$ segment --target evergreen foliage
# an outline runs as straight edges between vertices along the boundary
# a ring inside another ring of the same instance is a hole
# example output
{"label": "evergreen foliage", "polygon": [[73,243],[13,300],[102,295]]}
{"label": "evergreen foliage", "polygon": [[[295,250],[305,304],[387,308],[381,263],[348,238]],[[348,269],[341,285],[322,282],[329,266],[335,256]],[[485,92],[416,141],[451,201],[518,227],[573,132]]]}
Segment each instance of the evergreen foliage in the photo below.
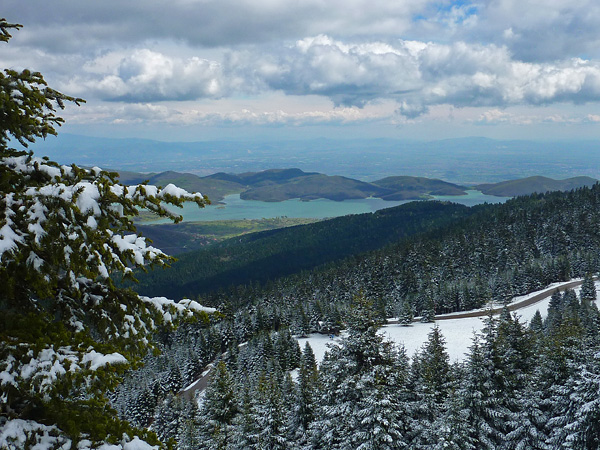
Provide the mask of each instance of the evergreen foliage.
{"label": "evergreen foliage", "polygon": [[[435,326],[422,349],[409,360],[402,349],[384,339],[377,330],[381,320],[377,305],[360,295],[354,296],[347,319],[347,335],[332,345],[318,368],[311,347],[306,345],[299,359],[289,358],[301,351],[287,328],[269,332],[263,329],[241,345],[234,340],[218,364],[211,383],[201,398],[202,408],[194,423],[178,411],[179,418],[170,419],[172,436],[159,435],[164,439],[173,438],[179,449],[189,448],[189,442],[197,442],[196,448],[246,449],[251,448],[330,449],[385,448],[436,449],[511,449],[597,448],[598,344],[590,339],[583,318],[588,312],[572,291],[554,293],[553,304],[562,312],[555,328],[545,326],[541,314],[536,314],[528,327],[505,308],[498,317],[489,316],[481,333],[476,336],[467,359],[450,365],[442,332]],[[189,345],[193,334],[211,335],[213,329],[228,330],[222,320],[200,330],[185,325],[173,334],[170,352],[177,353],[177,345]],[[157,431],[158,411],[151,429]],[[156,363],[148,363],[140,372],[151,368]],[[297,376],[293,382],[289,374],[294,369]],[[222,423],[216,426],[215,415],[214,410]],[[168,364],[160,373],[169,374]],[[211,338],[200,340],[206,344]]]}
{"label": "evergreen foliage", "polygon": [[357,308],[353,310],[353,318],[348,337],[343,339],[340,346],[332,347],[325,357],[320,369],[320,393],[316,418],[311,428],[313,448],[344,449],[391,449],[406,448],[407,422],[402,413],[405,409],[402,385],[407,376],[408,365],[404,354],[398,351],[391,342],[384,341],[377,333],[377,327],[366,310],[364,302],[359,301]]}
{"label": "evergreen foliage", "polygon": [[[176,220],[181,219],[164,208],[163,203],[179,205],[188,199],[203,207],[207,200],[199,194],[190,194],[172,185],[161,188],[146,185],[126,186],[118,185],[116,175],[97,168],[85,169],[74,166],[61,166],[45,158],[36,157],[26,147],[37,139],[56,134],[56,129],[64,120],[55,114],[68,103],[81,104],[83,100],[64,95],[48,87],[42,75],[36,72],[4,69],[0,74],[0,293],[0,431],[0,447],[16,448],[36,444],[39,449],[58,447],[86,449],[100,447],[108,442],[122,449],[137,435],[151,443],[159,443],[150,432],[133,429],[128,423],[118,419],[108,403],[107,393],[115,388],[126,368],[139,366],[142,357],[151,349],[150,336],[161,327],[171,327],[180,319],[206,318],[207,310],[192,300],[178,303],[162,298],[149,298],[115,287],[112,277],[132,277],[132,269],[148,264],[166,265],[171,259],[136,234],[130,218],[142,208]],[[0,38],[5,43],[20,26],[0,18]],[[145,393],[140,402],[152,404],[151,396]],[[22,145],[21,150],[10,147],[14,141]],[[140,417],[140,426],[147,423],[147,417]]]}

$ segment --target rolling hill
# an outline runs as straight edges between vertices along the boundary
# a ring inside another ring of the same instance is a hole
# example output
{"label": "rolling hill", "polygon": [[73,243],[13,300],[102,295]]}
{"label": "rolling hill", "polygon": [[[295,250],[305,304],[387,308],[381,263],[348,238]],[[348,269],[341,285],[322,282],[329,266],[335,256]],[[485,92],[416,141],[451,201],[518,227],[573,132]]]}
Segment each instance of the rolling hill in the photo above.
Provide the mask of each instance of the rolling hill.
{"label": "rolling hill", "polygon": [[275,202],[296,198],[307,201],[322,198],[337,201],[366,198],[372,196],[379,197],[387,194],[388,190],[379,187],[372,184],[340,176],[329,176],[321,174],[311,174],[311,175],[294,178],[280,184],[271,184],[253,187],[242,193],[241,198],[247,200],[255,200]]}
{"label": "rolling hill", "polygon": [[375,181],[371,184],[393,191],[393,193],[382,195],[381,198],[385,200],[398,200],[413,199],[418,196],[445,195],[453,196],[460,195],[466,195],[465,188],[440,180],[421,177],[403,176],[394,176]]}
{"label": "rolling hill", "polygon": [[156,270],[136,275],[140,282],[135,288],[141,293],[154,295],[193,296],[233,285],[265,281],[292,274],[363,252],[380,248],[389,243],[463,219],[472,214],[473,209],[457,204],[437,202],[413,202],[396,207],[388,208],[372,213],[345,216],[310,224],[254,233],[233,238],[193,252],[178,255],[179,260],[173,263],[171,270]]}
{"label": "rolling hill", "polygon": [[386,200],[412,200],[428,198],[432,195],[459,195],[466,194],[463,187],[440,180],[408,176],[390,177],[371,183],[341,176],[332,176],[314,172],[307,172],[295,168],[290,169],[271,169],[259,172],[247,172],[239,174],[232,174],[221,172],[201,178],[194,174],[169,171],[165,172],[145,174],[132,172],[120,172],[121,183],[133,184],[148,180],[151,184],[162,185],[173,183],[190,191],[202,192],[214,202],[220,201],[227,195],[239,192],[242,199],[272,202],[277,202],[296,198],[307,201],[321,198],[338,201],[376,197]]}
{"label": "rolling hill", "polygon": [[490,195],[510,197],[555,191],[567,191],[579,188],[585,186],[592,186],[599,180],[589,177],[575,177],[562,180],[556,180],[541,176],[534,176],[525,178],[500,182],[492,184],[481,184],[474,187],[485,194]]}

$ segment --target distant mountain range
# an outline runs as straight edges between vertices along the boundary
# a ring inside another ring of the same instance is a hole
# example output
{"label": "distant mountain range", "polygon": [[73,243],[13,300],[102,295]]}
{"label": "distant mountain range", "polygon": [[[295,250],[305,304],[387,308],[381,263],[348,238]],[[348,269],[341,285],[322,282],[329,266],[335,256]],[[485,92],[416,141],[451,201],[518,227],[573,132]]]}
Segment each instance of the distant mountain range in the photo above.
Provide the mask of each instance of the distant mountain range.
{"label": "distant mountain range", "polygon": [[151,184],[162,185],[173,183],[188,190],[201,192],[209,197],[213,202],[222,200],[227,194],[240,193],[241,199],[271,202],[277,202],[295,198],[307,201],[322,198],[337,201],[375,197],[387,200],[407,200],[426,199],[434,195],[466,195],[466,188],[439,180],[426,178],[405,176],[389,177],[369,183],[342,176],[331,176],[314,172],[307,172],[295,168],[290,169],[272,169],[259,172],[249,172],[238,174],[218,173],[204,177],[199,177],[193,174],[168,171],[156,174],[142,174],[130,172],[120,172],[121,183],[136,184],[148,179]]}
{"label": "distant mountain range", "polygon": [[[242,199],[275,202],[296,198],[306,201],[322,198],[337,201],[375,197],[387,200],[414,200],[431,198],[433,196],[450,196],[465,195],[469,188],[437,179],[407,176],[394,176],[371,182],[366,182],[340,176],[331,176],[315,172],[305,172],[296,168],[289,169],[273,169],[257,172],[247,172],[239,174],[233,174],[221,172],[201,178],[194,174],[169,171],[153,174],[144,174],[132,172],[119,172],[121,182],[125,184],[136,184],[147,180],[152,184],[163,186],[171,182],[190,191],[202,192],[214,202],[221,201],[226,195],[239,193]],[[576,177],[563,180],[559,180],[538,176],[489,184],[482,184],[471,187],[489,195],[508,197],[553,191],[564,191],[592,185],[598,180],[588,177]]]}
{"label": "distant mountain range", "polygon": [[257,172],[275,167],[296,167],[304,171],[340,175],[364,181],[371,181],[404,174],[444,180],[463,185],[498,182],[538,175],[559,179],[585,175],[596,178],[600,177],[600,140],[529,141],[517,140],[497,140],[478,137],[459,138],[434,141],[429,140],[415,141],[403,139],[337,139],[218,141],[186,142],[163,142],[141,139],[98,138],[61,133],[57,136],[38,141],[30,147],[39,156],[45,155],[62,164],[73,164],[148,173],[157,173],[169,170],[205,176],[219,172]]}

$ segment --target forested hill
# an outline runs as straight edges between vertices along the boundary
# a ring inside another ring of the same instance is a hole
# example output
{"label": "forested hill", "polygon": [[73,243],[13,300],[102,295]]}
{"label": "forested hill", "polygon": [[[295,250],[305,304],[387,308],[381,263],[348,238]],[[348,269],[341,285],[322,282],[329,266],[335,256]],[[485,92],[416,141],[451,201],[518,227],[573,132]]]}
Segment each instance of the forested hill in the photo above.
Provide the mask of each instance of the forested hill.
{"label": "forested hill", "polygon": [[533,193],[543,193],[551,191],[567,191],[585,186],[591,186],[599,181],[590,177],[575,177],[562,180],[556,180],[541,176],[535,176],[526,178],[506,181],[490,184],[481,184],[474,187],[487,195],[503,196],[512,197],[522,195],[527,195]]}
{"label": "forested hill", "polygon": [[434,229],[472,214],[472,210],[462,205],[437,202],[413,202],[407,204],[370,213],[340,217],[312,224],[262,232],[237,237],[195,252],[178,255],[179,261],[175,262],[169,270],[157,270],[139,274],[140,283],[135,287],[139,292],[151,295],[168,295],[173,298],[192,296],[233,285],[267,281],[341,259],[348,256],[375,249],[415,234]]}
{"label": "forested hill", "polygon": [[[205,299],[219,305],[223,320],[200,327],[188,324],[164,338],[163,355],[151,360],[115,392],[115,409],[138,426],[151,426],[162,439],[177,437],[181,449],[206,444],[233,442],[232,448],[289,448],[358,448],[363,440],[366,448],[386,448],[387,441],[399,444],[394,448],[479,448],[483,441],[486,449],[541,448],[597,449],[599,444],[598,399],[600,323],[592,274],[600,269],[600,185],[567,193],[536,194],[511,200],[505,204],[475,206],[461,219],[399,241],[380,250],[259,286],[241,286]],[[423,348],[411,356],[376,332],[383,316],[400,315],[402,324],[410,325],[414,314],[422,314],[424,322],[433,320],[433,313],[478,307],[491,299],[502,301],[548,284],[585,275],[580,295],[571,290],[553,293],[545,320],[538,312],[527,326],[505,309],[498,318],[486,317],[464,361],[451,362],[440,329],[433,327]],[[318,368],[310,345],[302,353],[293,335],[338,332],[342,327],[348,331],[332,345]],[[215,360],[211,383],[206,388],[199,411],[171,394],[191,384]],[[367,438],[384,436],[374,444]],[[295,381],[288,373],[297,368]]]}
{"label": "forested hill", "polygon": [[401,176],[393,176],[372,182],[376,185],[388,189],[392,193],[385,194],[380,197],[386,200],[396,200],[413,199],[416,195],[420,195],[427,191],[428,195],[447,196],[465,195],[465,188],[440,180],[421,177]]}
{"label": "forested hill", "polygon": [[[119,172],[121,182],[125,184],[137,184],[146,180],[155,185],[175,184],[189,191],[201,192],[206,195],[214,202],[220,202],[226,195],[239,193],[242,199],[275,202],[296,198],[307,201],[322,198],[338,201],[371,197],[381,198],[385,200],[407,200],[431,198],[431,196],[448,196],[465,195],[468,188],[437,179],[411,176],[390,176],[370,183],[342,176],[333,176],[290,168],[292,169],[271,169],[258,172],[249,172],[238,174],[220,172],[204,177],[188,173],[182,173],[170,171],[146,174],[126,171]],[[557,181],[540,175],[526,178],[509,180],[498,183],[476,185],[474,188],[488,195],[508,197],[553,191],[566,191],[594,184],[598,180],[588,177],[575,177]]]}
{"label": "forested hill", "polygon": [[433,195],[465,195],[465,188],[445,181],[412,176],[390,177],[370,183],[342,176],[332,176],[314,172],[305,172],[299,169],[271,169],[258,172],[250,172],[235,174],[219,172],[205,177],[200,177],[190,173],[166,172],[146,174],[131,172],[120,172],[120,181],[125,184],[136,184],[148,179],[151,184],[162,185],[173,183],[190,191],[198,191],[206,195],[214,202],[220,201],[228,194],[239,193],[242,199],[275,202],[298,198],[306,201],[323,198],[337,201],[375,197],[391,200],[404,200],[429,198]]}
{"label": "forested hill", "polygon": [[215,304],[227,302],[237,305],[254,303],[255,307],[267,309],[271,315],[275,304],[279,323],[297,324],[302,322],[304,317],[316,317],[315,322],[340,324],[349,304],[349,293],[360,293],[377,304],[382,316],[398,316],[407,310],[417,315],[432,316],[434,312],[441,313],[480,307],[490,300],[502,302],[516,295],[524,294],[552,283],[597,272],[600,267],[600,184],[566,193],[557,192],[516,198],[503,204],[474,207],[470,217],[438,229],[408,238],[362,256],[349,258],[324,268],[278,280],[266,287],[246,286],[206,299]]}

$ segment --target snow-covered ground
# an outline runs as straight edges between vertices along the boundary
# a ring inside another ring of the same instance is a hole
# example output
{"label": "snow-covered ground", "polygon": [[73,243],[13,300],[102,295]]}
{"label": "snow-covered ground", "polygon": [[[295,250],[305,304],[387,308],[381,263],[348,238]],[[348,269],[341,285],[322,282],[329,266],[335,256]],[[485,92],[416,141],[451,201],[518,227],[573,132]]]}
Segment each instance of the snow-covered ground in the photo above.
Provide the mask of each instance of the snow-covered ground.
{"label": "snow-covered ground", "polygon": [[[381,333],[389,339],[405,347],[407,353],[410,357],[423,346],[432,327],[437,325],[446,339],[446,347],[451,361],[463,360],[469,348],[472,344],[473,335],[481,330],[483,317],[475,317],[473,318],[447,319],[425,324],[416,322],[407,327],[396,324],[387,325],[381,328]],[[515,297],[512,302],[519,302],[547,290],[548,297],[532,305],[516,310],[517,315],[523,323],[528,323],[538,309],[543,317],[546,316],[551,294],[556,288],[568,283],[556,283],[542,290],[523,296]],[[318,361],[322,360],[329,345],[333,345],[340,340],[338,336],[332,339],[328,336],[317,334],[313,334],[308,337],[298,339],[301,349],[305,346],[305,342],[309,342]],[[600,291],[600,282],[596,282],[596,290]],[[575,292],[579,293],[579,288],[575,288]]]}

